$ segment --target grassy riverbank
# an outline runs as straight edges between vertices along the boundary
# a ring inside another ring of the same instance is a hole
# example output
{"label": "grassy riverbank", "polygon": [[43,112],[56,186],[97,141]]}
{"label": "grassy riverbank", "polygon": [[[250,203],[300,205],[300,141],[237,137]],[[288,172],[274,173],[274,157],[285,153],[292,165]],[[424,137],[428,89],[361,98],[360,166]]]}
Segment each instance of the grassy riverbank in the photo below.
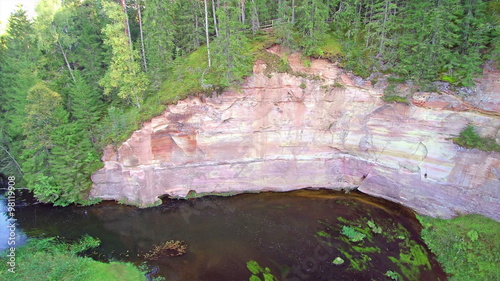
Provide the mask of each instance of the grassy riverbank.
{"label": "grassy riverbank", "polygon": [[441,263],[450,280],[455,280],[459,281],[464,280],[470,281],[475,280],[481,281],[488,280],[500,280],[500,270],[498,266],[498,261],[500,261],[500,223],[496,221],[480,215],[467,215],[448,220],[417,216],[423,226],[422,237],[433,253],[437,256],[437,260]]}
{"label": "grassy riverbank", "polygon": [[16,257],[15,262],[15,273],[8,271],[10,267],[4,254],[0,260],[0,280],[27,280],[34,281],[38,280],[42,281],[51,280],[66,280],[99,281],[128,280],[132,281],[145,280],[145,273],[141,271],[131,263],[116,262],[106,263],[96,261],[88,257],[82,257],[77,254],[99,245],[99,240],[86,236],[77,243],[73,244],[62,243],[53,238],[37,239],[30,240],[27,244],[16,249],[15,253]]}

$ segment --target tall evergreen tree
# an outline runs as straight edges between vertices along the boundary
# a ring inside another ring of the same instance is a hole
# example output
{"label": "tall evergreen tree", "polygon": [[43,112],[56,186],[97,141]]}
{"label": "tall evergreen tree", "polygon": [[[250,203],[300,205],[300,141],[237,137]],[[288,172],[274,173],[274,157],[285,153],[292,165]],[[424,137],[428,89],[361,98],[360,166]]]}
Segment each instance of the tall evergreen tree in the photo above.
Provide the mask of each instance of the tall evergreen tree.
{"label": "tall evergreen tree", "polygon": [[175,36],[176,56],[183,55],[197,49],[205,40],[204,17],[204,11],[201,4],[198,0],[186,0],[184,1],[177,1],[178,5],[176,10],[174,19],[176,28]]}
{"label": "tall evergreen tree", "polygon": [[328,17],[328,11],[324,0],[303,0],[297,11],[297,27],[302,36],[301,45],[304,49],[305,55],[310,55],[318,52],[317,45],[325,38],[328,27],[326,21]]}
{"label": "tall evergreen tree", "polygon": [[237,79],[247,73],[251,70],[251,64],[248,56],[246,53],[249,49],[248,41],[243,34],[241,22],[239,20],[239,9],[236,1],[232,0],[221,0],[221,7],[217,12],[217,16],[219,20],[219,37],[214,40],[213,44],[214,56],[214,66],[217,72],[221,73],[221,85],[227,86],[232,84],[237,81]]}
{"label": "tall evergreen tree", "polygon": [[153,84],[154,88],[158,88],[160,84],[166,77],[168,72],[171,67],[175,49],[174,42],[175,29],[174,18],[177,3],[168,1],[156,0],[148,0],[145,7],[144,18],[145,44],[147,61],[149,65],[149,76]]}
{"label": "tall evergreen tree", "polygon": [[2,52],[0,59],[0,101],[0,110],[2,114],[2,123],[0,127],[2,135],[0,142],[2,159],[4,159],[1,169],[5,168],[14,175],[21,176],[21,153],[23,150],[23,144],[24,134],[22,126],[26,118],[27,92],[33,86],[36,80],[36,76],[37,62],[39,55],[36,45],[32,23],[28,19],[24,10],[20,7],[10,16],[7,30],[7,34],[3,39],[5,48]]}

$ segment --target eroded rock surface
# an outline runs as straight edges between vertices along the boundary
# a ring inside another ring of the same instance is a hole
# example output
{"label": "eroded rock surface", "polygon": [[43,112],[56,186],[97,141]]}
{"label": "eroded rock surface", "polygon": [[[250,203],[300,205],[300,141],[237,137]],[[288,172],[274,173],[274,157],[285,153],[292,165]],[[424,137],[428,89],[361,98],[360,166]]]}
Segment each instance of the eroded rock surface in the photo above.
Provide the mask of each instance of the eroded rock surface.
{"label": "eroded rock surface", "polygon": [[91,196],[106,199],[125,200],[144,206],[154,203],[161,195],[184,197],[191,191],[199,193],[212,193],[258,191],[284,191],[308,187],[339,189],[351,189],[359,187],[359,191],[401,203],[423,214],[444,217],[465,213],[480,213],[500,221],[500,154],[460,148],[451,141],[469,123],[474,124],[482,134],[499,138],[498,85],[489,85],[487,106],[483,109],[480,102],[472,104],[452,95],[416,94],[411,105],[385,103],[381,100],[382,92],[372,88],[369,82],[357,81],[326,60],[313,60],[310,68],[302,67],[297,54],[288,56],[294,70],[310,74],[308,78],[282,74],[263,75],[266,66],[259,62],[254,66],[254,74],[248,78],[239,91],[227,91],[219,96],[202,98],[192,97],[167,107],[163,114],[146,123],[118,148],[107,147],[103,157],[105,167],[91,176],[94,183]]}

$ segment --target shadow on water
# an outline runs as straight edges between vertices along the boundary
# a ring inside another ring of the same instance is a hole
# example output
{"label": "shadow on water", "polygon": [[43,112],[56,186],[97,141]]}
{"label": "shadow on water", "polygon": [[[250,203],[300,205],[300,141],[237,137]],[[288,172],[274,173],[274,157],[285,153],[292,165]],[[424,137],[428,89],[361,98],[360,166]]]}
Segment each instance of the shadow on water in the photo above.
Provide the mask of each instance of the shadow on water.
{"label": "shadow on water", "polygon": [[[55,207],[42,204],[22,207],[17,210],[18,224],[29,237],[59,236],[71,241],[88,234],[102,240],[101,246],[88,254],[102,261],[116,260],[129,261],[139,264],[144,261],[144,255],[156,245],[171,240],[184,240],[188,246],[186,254],[176,257],[165,257],[147,263],[158,268],[158,274],[169,280],[248,280],[253,274],[263,280],[265,274],[272,274],[279,280],[392,280],[388,275],[399,276],[399,280],[446,280],[446,276],[419,236],[420,226],[412,211],[394,203],[355,192],[348,194],[326,190],[301,190],[284,193],[243,194],[231,197],[219,197],[211,196],[187,200],[170,200],[158,207],[143,209],[107,202],[91,207]],[[361,241],[353,242],[344,232],[347,228],[365,236]],[[341,258],[344,262],[337,265],[333,262],[336,258]],[[258,264],[257,269],[251,265]]]}

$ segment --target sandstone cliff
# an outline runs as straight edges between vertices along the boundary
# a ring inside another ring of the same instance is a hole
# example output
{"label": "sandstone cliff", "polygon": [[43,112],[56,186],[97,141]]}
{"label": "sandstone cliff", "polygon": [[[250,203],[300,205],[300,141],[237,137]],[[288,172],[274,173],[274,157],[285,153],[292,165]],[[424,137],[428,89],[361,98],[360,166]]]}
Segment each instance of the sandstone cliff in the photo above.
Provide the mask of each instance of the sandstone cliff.
{"label": "sandstone cliff", "polygon": [[265,64],[256,61],[253,75],[248,77],[239,91],[226,91],[222,95],[204,98],[192,97],[167,107],[163,114],[146,123],[118,148],[107,147],[103,155],[104,167],[92,176],[94,185],[90,196],[104,199],[125,200],[143,206],[152,204],[162,195],[184,197],[191,191],[206,193],[271,191],[284,191],[308,187],[339,189],[358,189],[363,192],[403,204],[423,214],[444,217],[465,213],[480,213],[500,221],[500,154],[460,148],[449,139],[458,135],[461,129],[469,123],[475,124],[481,134],[500,138],[500,100],[498,72],[487,73],[488,82],[479,81],[478,91],[466,102],[454,95],[431,93],[414,94],[411,105],[385,103],[380,99],[383,93],[366,82],[349,75],[325,60],[313,60],[310,67],[301,66],[298,55],[290,55],[289,60],[295,71],[311,74],[303,77],[283,73],[264,75]]}

